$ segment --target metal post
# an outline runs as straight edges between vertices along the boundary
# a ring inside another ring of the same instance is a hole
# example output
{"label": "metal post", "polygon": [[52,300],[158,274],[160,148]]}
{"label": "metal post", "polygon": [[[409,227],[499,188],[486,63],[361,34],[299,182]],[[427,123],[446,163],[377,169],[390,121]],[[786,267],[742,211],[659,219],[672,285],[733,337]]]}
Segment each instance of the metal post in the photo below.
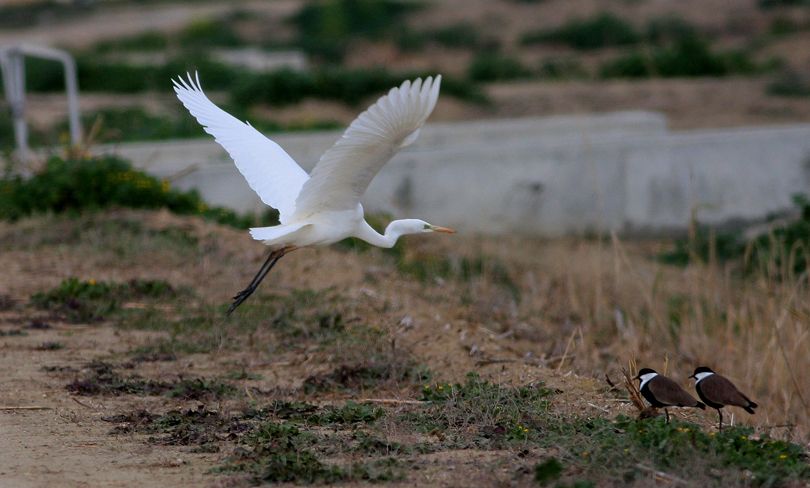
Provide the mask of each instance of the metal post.
{"label": "metal post", "polygon": [[27,127],[25,117],[25,84],[24,59],[21,53],[14,48],[1,53],[2,66],[5,96],[10,106],[14,129],[17,148],[17,157],[22,160],[26,160],[29,152]]}
{"label": "metal post", "polygon": [[17,146],[17,155],[20,160],[24,161],[28,159],[30,152],[28,144],[28,130],[25,118],[25,56],[38,57],[58,61],[63,64],[65,75],[65,86],[67,94],[71,143],[75,145],[81,144],[82,136],[78,92],[77,71],[75,61],[68,52],[40,46],[20,45],[8,48],[0,48],[0,61],[6,96],[11,108]]}
{"label": "metal post", "polygon": [[78,96],[78,88],[76,64],[73,58],[69,55],[64,57],[63,61],[65,70],[65,83],[68,99],[69,125],[72,144],[75,146],[80,144],[82,140],[82,129],[80,121],[80,112]]}

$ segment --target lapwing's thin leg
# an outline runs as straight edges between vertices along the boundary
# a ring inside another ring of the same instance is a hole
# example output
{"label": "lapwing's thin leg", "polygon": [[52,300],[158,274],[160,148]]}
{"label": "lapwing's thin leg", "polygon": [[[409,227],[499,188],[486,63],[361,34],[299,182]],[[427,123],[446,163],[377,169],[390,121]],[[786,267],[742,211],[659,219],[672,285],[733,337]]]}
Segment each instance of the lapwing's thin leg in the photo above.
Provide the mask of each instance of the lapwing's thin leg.
{"label": "lapwing's thin leg", "polygon": [[668,409],[664,408],[666,419],[666,423],[669,423],[670,419],[668,412]]}
{"label": "lapwing's thin leg", "polygon": [[720,409],[717,409],[717,410],[719,417],[719,431],[722,431],[723,419],[722,413]]}
{"label": "lapwing's thin leg", "polygon": [[251,282],[246,288],[239,292],[234,297],[234,301],[230,306],[226,313],[228,316],[251,295],[252,295],[262,281],[277,262],[282,257],[287,253],[297,248],[290,246],[290,247],[279,249],[271,252],[267,259],[258,272],[254,277]]}

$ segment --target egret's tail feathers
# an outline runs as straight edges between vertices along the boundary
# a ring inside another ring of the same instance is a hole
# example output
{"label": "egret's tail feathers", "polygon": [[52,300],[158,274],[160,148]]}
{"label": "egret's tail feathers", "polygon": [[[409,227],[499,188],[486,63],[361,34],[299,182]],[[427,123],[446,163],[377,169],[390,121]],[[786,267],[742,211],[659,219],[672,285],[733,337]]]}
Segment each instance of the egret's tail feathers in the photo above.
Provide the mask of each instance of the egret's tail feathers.
{"label": "egret's tail feathers", "polygon": [[281,242],[284,238],[311,224],[303,223],[299,224],[277,225],[278,226],[264,227],[250,228],[250,233],[253,239],[263,241],[269,244],[274,244],[278,241],[278,243],[289,244],[284,242]]}

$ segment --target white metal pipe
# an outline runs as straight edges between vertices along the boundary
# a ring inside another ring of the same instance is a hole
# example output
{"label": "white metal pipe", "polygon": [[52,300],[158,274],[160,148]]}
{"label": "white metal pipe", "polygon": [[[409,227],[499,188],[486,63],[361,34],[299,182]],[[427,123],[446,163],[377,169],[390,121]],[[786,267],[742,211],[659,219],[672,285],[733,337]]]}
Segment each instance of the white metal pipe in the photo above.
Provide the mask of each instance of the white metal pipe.
{"label": "white metal pipe", "polygon": [[82,133],[78,92],[77,68],[73,57],[67,52],[43,46],[27,45],[18,45],[13,47],[0,48],[0,66],[2,70],[6,96],[11,107],[12,115],[14,121],[15,137],[18,149],[18,157],[22,160],[26,160],[30,152],[28,145],[28,132],[25,117],[25,67],[24,56],[43,58],[61,62],[64,68],[68,107],[68,113],[71,142],[75,146],[81,143]]}

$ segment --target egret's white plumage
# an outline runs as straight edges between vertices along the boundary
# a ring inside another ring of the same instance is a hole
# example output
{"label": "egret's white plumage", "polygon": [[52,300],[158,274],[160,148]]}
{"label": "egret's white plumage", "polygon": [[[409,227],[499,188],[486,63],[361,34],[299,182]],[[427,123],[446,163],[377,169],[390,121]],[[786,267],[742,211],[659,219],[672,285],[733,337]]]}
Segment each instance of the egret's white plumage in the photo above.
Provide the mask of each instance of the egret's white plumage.
{"label": "egret's white plumage", "polygon": [[303,246],[327,245],[349,237],[357,237],[379,247],[392,247],[401,235],[435,231],[453,232],[416,219],[407,219],[391,222],[382,236],[366,223],[360,199],[374,177],[382,167],[399,149],[413,143],[438,100],[441,76],[405,82],[391,90],[357,118],[352,123],[335,145],[325,152],[309,176],[278,144],[267,138],[247,123],[241,122],[211,102],[203,92],[198,76],[186,78],[173,80],[175,92],[182,103],[204,128],[232,157],[238,169],[263,202],[279,211],[281,225],[250,229],[251,236],[275,249],[249,287],[238,294],[231,310],[249,296],[267,272],[284,253]]}
{"label": "egret's white plumage", "polygon": [[197,75],[196,81],[189,75],[188,79],[173,80],[175,92],[182,103],[204,128],[231,156],[240,172],[265,204],[279,210],[280,222],[285,223],[293,213],[295,206],[295,200],[303,185],[309,177],[305,171],[277,144],[246,123],[240,121],[217,106],[204,94]]}

